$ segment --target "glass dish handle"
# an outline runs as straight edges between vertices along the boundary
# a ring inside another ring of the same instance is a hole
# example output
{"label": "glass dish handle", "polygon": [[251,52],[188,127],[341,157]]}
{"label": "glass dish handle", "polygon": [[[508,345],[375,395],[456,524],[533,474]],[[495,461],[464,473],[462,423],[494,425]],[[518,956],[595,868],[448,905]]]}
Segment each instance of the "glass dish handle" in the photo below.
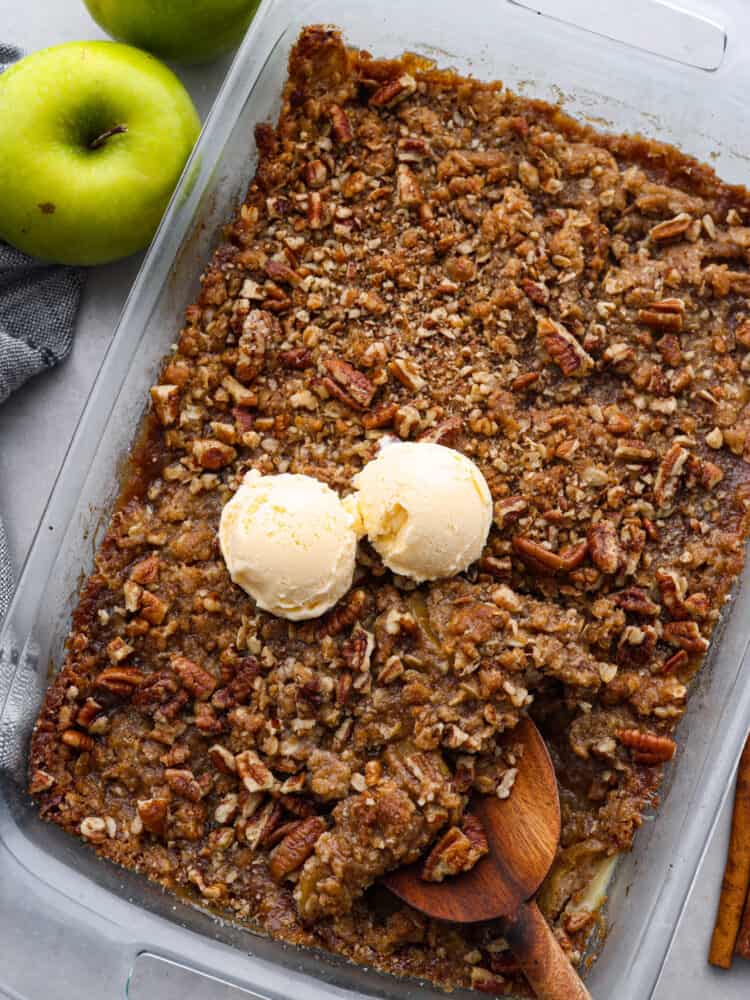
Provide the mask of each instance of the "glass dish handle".
{"label": "glass dish handle", "polygon": [[676,7],[660,0],[628,0],[627,5],[618,0],[602,0],[594,4],[589,0],[508,0],[514,5],[586,31],[697,69],[711,72],[718,70],[724,59],[727,43],[727,31],[723,25],[707,16]]}

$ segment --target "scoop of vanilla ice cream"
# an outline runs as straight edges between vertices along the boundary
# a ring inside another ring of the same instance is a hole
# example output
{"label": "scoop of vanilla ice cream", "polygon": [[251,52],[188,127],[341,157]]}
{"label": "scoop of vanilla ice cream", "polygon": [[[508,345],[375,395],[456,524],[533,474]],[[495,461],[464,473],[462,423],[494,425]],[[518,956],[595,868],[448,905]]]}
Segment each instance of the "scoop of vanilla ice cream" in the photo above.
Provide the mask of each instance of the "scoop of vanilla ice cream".
{"label": "scoop of vanilla ice cream", "polygon": [[480,469],[461,452],[433,443],[403,442],[389,444],[353,478],[353,484],[357,488],[356,503],[362,528],[389,569],[419,582],[452,576],[464,570],[480,556],[488,535],[493,515],[492,497]]}
{"label": "scoop of vanilla ice cream", "polygon": [[222,509],[219,532],[221,550],[232,580],[253,597],[260,608],[290,620],[303,620],[319,616],[335,604],[351,587],[355,565],[357,537],[352,516],[344,507],[338,495],[326,485],[309,476],[288,474],[263,476],[254,470],[247,473],[234,496]]}

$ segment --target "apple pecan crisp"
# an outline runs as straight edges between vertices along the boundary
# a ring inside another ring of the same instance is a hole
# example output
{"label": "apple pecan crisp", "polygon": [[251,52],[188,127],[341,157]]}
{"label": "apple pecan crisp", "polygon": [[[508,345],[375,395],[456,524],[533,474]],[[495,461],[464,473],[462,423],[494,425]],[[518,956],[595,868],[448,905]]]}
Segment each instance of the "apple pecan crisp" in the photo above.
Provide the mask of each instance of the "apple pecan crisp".
{"label": "apple pecan crisp", "polygon": [[[750,269],[750,197],[670,147],[637,138],[601,135],[539,102],[437,69],[416,57],[382,61],[345,47],[337,31],[305,29],[292,53],[279,126],[258,126],[258,174],[208,269],[153,396],[133,469],[75,613],[64,666],[51,684],[33,736],[30,785],[44,817],[91,842],[100,854],[281,939],[331,950],[388,972],[499,993],[525,990],[496,923],[460,927],[432,922],[391,897],[377,881],[384,872],[422,856],[429,878],[449,877],[474,863],[484,850],[468,805],[472,792],[508,796],[521,761],[498,749],[497,738],[529,712],[549,742],[559,782],[564,826],[558,857],[538,901],[573,962],[578,961],[595,920],[581,894],[604,860],[628,848],[676,747],[673,732],[741,561],[750,503]],[[482,558],[459,578],[419,586],[391,574],[362,542],[353,589],[319,620],[295,624],[263,613],[229,578],[216,541],[220,513],[247,470],[314,475],[344,495],[384,435],[449,444],[478,463],[494,496],[494,524]]]}

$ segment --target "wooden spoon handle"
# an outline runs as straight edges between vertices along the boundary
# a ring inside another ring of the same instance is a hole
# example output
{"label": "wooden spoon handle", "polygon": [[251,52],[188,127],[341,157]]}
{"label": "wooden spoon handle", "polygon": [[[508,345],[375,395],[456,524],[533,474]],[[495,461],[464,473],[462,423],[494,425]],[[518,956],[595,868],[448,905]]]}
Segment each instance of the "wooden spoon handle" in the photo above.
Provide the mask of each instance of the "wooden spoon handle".
{"label": "wooden spoon handle", "polygon": [[565,955],[534,900],[520,906],[514,921],[507,924],[505,936],[528,981],[539,1000],[591,1000],[590,994]]}

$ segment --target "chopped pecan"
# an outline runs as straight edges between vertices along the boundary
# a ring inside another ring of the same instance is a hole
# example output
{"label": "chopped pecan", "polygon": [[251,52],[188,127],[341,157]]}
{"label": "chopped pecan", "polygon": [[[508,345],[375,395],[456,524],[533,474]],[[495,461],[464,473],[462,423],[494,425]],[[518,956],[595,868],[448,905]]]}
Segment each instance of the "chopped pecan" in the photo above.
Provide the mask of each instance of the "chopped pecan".
{"label": "chopped pecan", "polygon": [[75,750],[82,752],[88,752],[94,749],[94,739],[89,735],[78,730],[68,729],[62,733],[61,740],[65,745]]}
{"label": "chopped pecan", "polygon": [[419,441],[427,441],[448,446],[452,446],[463,429],[463,421],[461,417],[456,416],[450,418],[435,426],[423,432],[419,437]]}
{"label": "chopped pecan", "polygon": [[76,724],[85,729],[89,729],[94,721],[104,710],[102,705],[94,699],[89,697],[76,715]]}
{"label": "chopped pecan", "polygon": [[426,380],[422,377],[416,364],[413,360],[405,358],[396,358],[388,364],[388,371],[403,385],[410,390],[416,392],[423,388],[426,384]]}
{"label": "chopped pecan", "polygon": [[326,182],[328,174],[328,169],[321,159],[315,159],[308,162],[305,166],[304,174],[306,183],[308,187],[315,189],[322,187]]}
{"label": "chopped pecan", "polygon": [[621,744],[631,750],[633,758],[636,762],[647,764],[653,764],[665,762],[671,760],[674,755],[676,747],[675,741],[668,737],[663,737],[655,734],[634,729],[618,730],[615,734]]}
{"label": "chopped pecan", "polygon": [[525,497],[521,496],[512,496],[499,499],[494,506],[494,520],[497,527],[501,530],[509,524],[516,520],[524,513],[528,510],[528,503]]}
{"label": "chopped pecan", "polygon": [[612,595],[612,600],[620,607],[627,612],[647,617],[655,617],[659,614],[660,606],[651,600],[645,591],[638,587],[632,586]]}
{"label": "chopped pecan", "polygon": [[293,872],[299,869],[313,852],[317,841],[320,836],[326,829],[326,822],[322,817],[312,816],[298,822],[292,830],[281,841],[271,854],[269,868],[271,876],[275,881],[280,882]]}
{"label": "chopped pecan", "polygon": [[282,261],[274,259],[271,259],[266,262],[265,269],[266,274],[271,280],[291,285],[295,287],[301,283],[302,279],[301,275],[287,264]]}
{"label": "chopped pecan", "polygon": [[678,298],[670,298],[650,303],[647,308],[638,309],[638,320],[643,323],[653,328],[662,329],[678,332],[682,330],[685,310],[685,304],[683,300]]}
{"label": "chopped pecan", "polygon": [[196,779],[192,771],[188,769],[177,769],[167,768],[164,773],[164,777],[172,791],[178,795],[192,802],[198,802],[202,798],[204,793],[201,785]]}
{"label": "chopped pecan", "polygon": [[104,669],[97,677],[95,681],[95,687],[106,689],[112,693],[124,697],[129,697],[143,682],[146,676],[139,668],[124,666],[113,666]]}
{"label": "chopped pecan", "polygon": [[275,829],[279,826],[283,815],[283,809],[278,802],[270,801],[259,812],[255,813],[250,821],[244,827],[244,838],[249,847],[254,850],[270,837]]}
{"label": "chopped pecan", "polygon": [[250,310],[243,322],[242,331],[238,344],[238,359],[235,365],[235,374],[238,380],[244,384],[249,384],[259,375],[263,368],[268,347],[271,342],[281,336],[280,323],[271,312],[260,309]]}
{"label": "chopped pecan", "polygon": [[482,856],[488,853],[488,844],[480,821],[471,814],[465,814],[461,828],[453,826],[441,837],[428,856],[421,871],[421,878],[427,881],[440,882],[444,879],[470,870]]}
{"label": "chopped pecan", "polygon": [[604,519],[590,526],[588,533],[588,541],[589,553],[594,564],[601,572],[607,575],[611,575],[617,572],[621,559],[621,554],[617,530],[612,521]]}
{"label": "chopped pecan", "polygon": [[129,574],[130,579],[141,585],[147,585],[155,582],[158,580],[160,565],[159,557],[155,554],[152,554],[147,557],[134,564]]}
{"label": "chopped pecan", "polygon": [[333,357],[324,360],[324,364],[332,379],[341,388],[335,395],[356,409],[361,410],[369,408],[377,388],[364,373],[342,359]]}
{"label": "chopped pecan", "polygon": [[666,334],[657,341],[656,347],[666,364],[672,367],[676,367],[680,365],[683,359],[682,351],[679,339],[674,334]]}
{"label": "chopped pecan", "polygon": [[365,429],[377,429],[391,425],[399,409],[398,404],[394,403],[380,405],[374,410],[362,416],[362,424]]}
{"label": "chopped pecan", "polygon": [[398,77],[387,81],[372,94],[368,102],[371,107],[380,108],[389,107],[411,96],[416,90],[416,80],[407,72]]}
{"label": "chopped pecan", "polygon": [[673,443],[662,459],[655,479],[653,491],[659,507],[664,507],[675,497],[679,483],[690,454],[681,444]]}
{"label": "chopped pecan", "polygon": [[659,223],[650,229],[649,236],[654,242],[661,242],[677,238],[683,235],[691,225],[693,221],[692,216],[685,212],[681,212],[672,218]]}
{"label": "chopped pecan", "polygon": [[709,642],[701,633],[697,622],[688,620],[667,622],[664,626],[663,633],[664,640],[671,645],[679,647],[688,652],[702,653],[708,648]]}
{"label": "chopped pecan", "polygon": [[162,426],[169,426],[175,422],[179,414],[180,386],[168,384],[161,384],[150,388],[150,394],[155,414]]}
{"label": "chopped pecan", "polygon": [[355,671],[364,672],[370,669],[371,657],[375,647],[374,635],[357,624],[352,631],[349,637],[342,645],[342,656],[349,667]]}
{"label": "chopped pecan", "polygon": [[234,448],[216,439],[195,439],[192,444],[192,453],[198,464],[204,469],[216,471],[232,463],[238,454]]}
{"label": "chopped pecan", "polygon": [[522,536],[513,536],[512,541],[512,548],[532,571],[541,575],[551,575],[558,572],[570,572],[581,565],[588,549],[587,541],[580,542],[556,553],[533,541]]}
{"label": "chopped pecan", "polygon": [[309,227],[314,230],[322,228],[325,223],[322,198],[319,192],[311,191],[308,196],[307,209],[307,219]]}
{"label": "chopped pecan", "polygon": [[298,370],[302,370],[308,367],[312,364],[312,356],[309,348],[301,347],[278,352],[277,356],[280,364],[286,368]]}
{"label": "chopped pecan", "polygon": [[614,452],[616,458],[620,458],[633,463],[647,463],[653,461],[657,456],[656,451],[640,440],[632,439],[619,439]]}
{"label": "chopped pecan", "polygon": [[225,774],[233,774],[237,771],[235,756],[225,747],[218,744],[213,744],[208,750],[208,756],[218,771]]}
{"label": "chopped pecan", "polygon": [[331,122],[331,127],[333,135],[338,142],[342,144],[348,144],[353,140],[354,135],[348,115],[338,104],[332,104],[328,111]]}
{"label": "chopped pecan", "polygon": [[584,377],[594,368],[594,361],[573,335],[560,324],[546,317],[537,317],[537,333],[547,353],[566,376],[577,377]]}
{"label": "chopped pecan", "polygon": [[403,162],[417,162],[421,160],[432,156],[432,150],[428,142],[424,139],[419,137],[408,136],[397,139],[397,159]]}
{"label": "chopped pecan", "polygon": [[107,644],[106,650],[109,658],[113,664],[119,663],[129,657],[133,652],[135,648],[127,644],[119,635]]}
{"label": "chopped pecan", "polygon": [[168,800],[157,797],[138,801],[137,806],[138,814],[144,827],[148,832],[160,837],[163,837],[166,831],[166,827],[168,808]]}
{"label": "chopped pecan", "polygon": [[253,793],[272,789],[277,784],[272,772],[260,759],[255,751],[247,750],[235,756],[235,763],[237,772],[248,792]]}
{"label": "chopped pecan", "polygon": [[49,790],[55,783],[55,777],[40,769],[35,769],[31,775],[29,786],[29,793],[33,796],[40,794],[41,792]]}
{"label": "chopped pecan", "polygon": [[338,634],[358,620],[363,612],[367,598],[364,590],[358,589],[353,591],[343,599],[327,614],[323,620],[318,634],[322,636],[332,636]]}
{"label": "chopped pecan", "polygon": [[511,391],[516,392],[522,392],[532,387],[540,379],[540,372],[530,371],[521,374],[511,381],[510,386]]}
{"label": "chopped pecan", "polygon": [[180,678],[181,682],[194,698],[200,701],[204,701],[211,697],[217,685],[216,678],[207,670],[193,661],[181,655],[172,656],[170,666]]}
{"label": "chopped pecan", "polygon": [[407,164],[402,163],[398,165],[397,174],[397,195],[399,203],[408,207],[420,205],[424,199],[423,193],[419,181]]}
{"label": "chopped pecan", "polygon": [[680,650],[665,660],[656,672],[663,674],[670,674],[680,669],[689,662],[689,654],[683,649]]}
{"label": "chopped pecan", "polygon": [[245,386],[242,382],[228,374],[222,381],[222,387],[228,392],[236,406],[244,408],[251,408],[257,405],[257,395]]}
{"label": "chopped pecan", "polygon": [[529,279],[525,278],[520,280],[520,285],[524,292],[530,300],[536,304],[546,304],[549,300],[549,290],[544,284],[535,282]]}

